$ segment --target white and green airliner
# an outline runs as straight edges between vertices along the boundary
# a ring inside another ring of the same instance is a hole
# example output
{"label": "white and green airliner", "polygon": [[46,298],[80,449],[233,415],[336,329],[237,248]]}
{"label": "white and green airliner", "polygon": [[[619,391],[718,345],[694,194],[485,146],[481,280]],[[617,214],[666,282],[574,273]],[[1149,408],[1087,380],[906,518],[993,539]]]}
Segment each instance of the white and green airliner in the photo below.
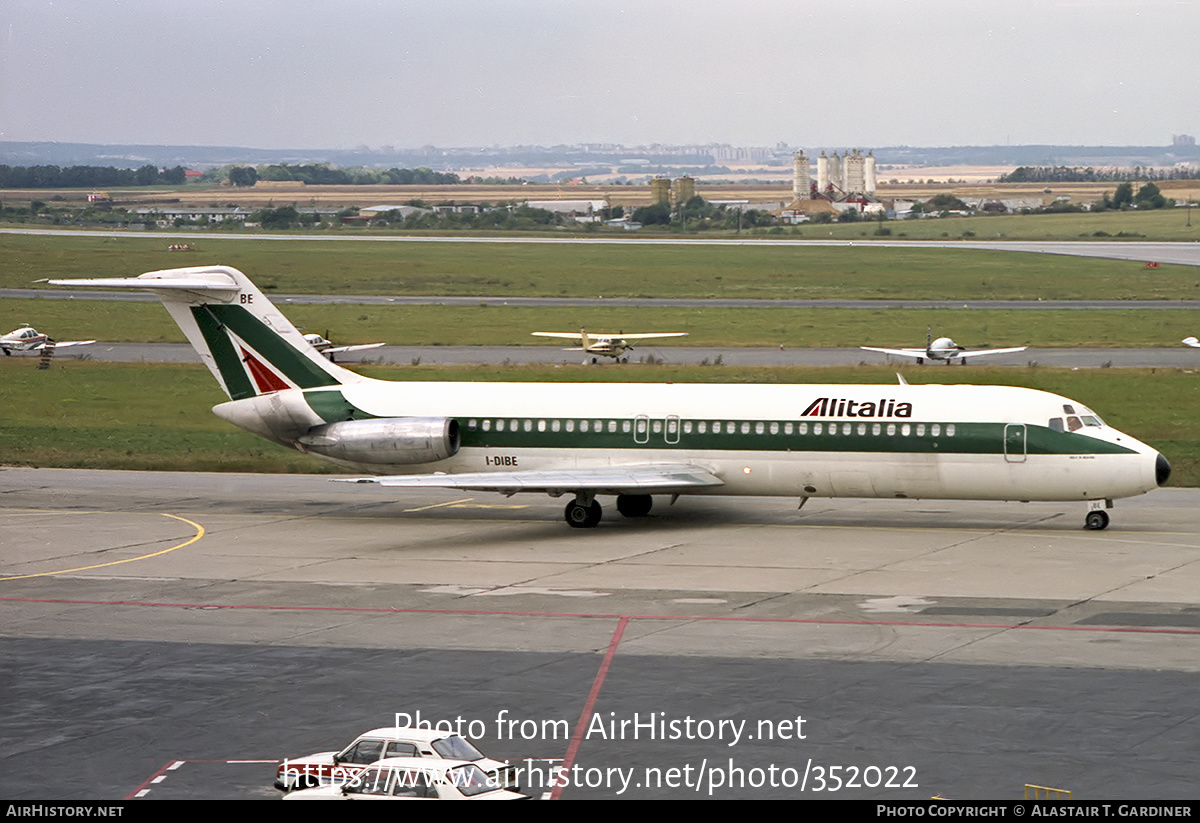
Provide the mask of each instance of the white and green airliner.
{"label": "white and green airliner", "polygon": [[1154,449],[1104,424],[1098,415],[1071,399],[1036,390],[994,386],[835,385],[587,384],[380,381],[358,375],[325,360],[241,272],[223,265],[162,270],[131,278],[48,281],[54,285],[145,289],[157,294],[231,400],[212,409],[220,418],[269,440],[365,474],[358,482],[570,497],[564,515],[571,527],[595,527],[602,517],[598,496],[615,495],[617,511],[630,518],[647,515],[654,495],[710,494],[809,497],[919,498],[1086,502],[1086,528],[1105,529],[1112,500],[1142,494],[1163,484],[1171,472],[1167,460]]}

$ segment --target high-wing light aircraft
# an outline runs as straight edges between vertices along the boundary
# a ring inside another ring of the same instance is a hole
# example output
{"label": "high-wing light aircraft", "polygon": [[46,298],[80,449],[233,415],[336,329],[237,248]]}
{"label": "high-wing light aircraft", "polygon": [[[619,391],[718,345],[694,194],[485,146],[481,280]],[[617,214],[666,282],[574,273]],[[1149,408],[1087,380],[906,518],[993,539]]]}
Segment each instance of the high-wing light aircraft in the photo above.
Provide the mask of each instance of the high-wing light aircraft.
{"label": "high-wing light aircraft", "polygon": [[[28,326],[24,326],[0,336],[0,349],[3,349],[4,355],[11,355],[13,351],[40,351],[46,348],[48,343],[52,342],[49,337]],[[53,347],[60,348],[93,344],[94,340],[86,341],[67,341],[63,342],[53,341]]]}
{"label": "high-wing light aircraft", "polygon": [[1182,340],[1181,342],[1190,347],[1200,348],[1200,340],[1193,336],[1191,336]]}
{"label": "high-wing light aircraft", "polygon": [[637,340],[688,336],[688,333],[649,333],[627,334],[622,333],[612,334],[588,334],[584,328],[578,333],[537,332],[530,333],[535,336],[570,339],[581,343],[579,347],[567,348],[563,351],[581,351],[591,356],[591,362],[596,363],[598,357],[611,357],[620,362],[628,362],[627,352],[635,348],[628,341]]}
{"label": "high-wing light aircraft", "polygon": [[1148,492],[1168,480],[1170,465],[1156,450],[1113,428],[1076,401],[1041,391],[1001,386],[607,384],[392,382],[359,376],[324,359],[240,271],[214,265],[150,272],[135,278],[47,281],[56,285],[147,289],[158,295],[231,400],[213,408],[220,418],[279,444],[374,476],[356,482],[569,496],[564,518],[573,527],[594,527],[602,517],[597,496],[616,495],[616,510],[629,518],[648,514],[654,494],[762,495],[808,497],[926,498],[1087,502],[1086,528],[1104,529],[1112,500]]}
{"label": "high-wing light aircraft", "polygon": [[319,352],[325,355],[332,361],[335,355],[339,353],[368,350],[383,347],[385,343],[380,343],[338,346],[320,334],[311,333],[303,335],[305,341]]}
{"label": "high-wing light aircraft", "polygon": [[917,364],[922,364],[927,359],[933,362],[941,361],[948,365],[958,359],[962,365],[966,365],[967,359],[991,355],[1020,352],[1026,350],[1026,346],[1009,348],[989,349],[968,351],[948,337],[932,339],[931,332],[927,332],[927,343],[924,349],[909,348],[899,349],[859,347],[863,350],[916,359]]}

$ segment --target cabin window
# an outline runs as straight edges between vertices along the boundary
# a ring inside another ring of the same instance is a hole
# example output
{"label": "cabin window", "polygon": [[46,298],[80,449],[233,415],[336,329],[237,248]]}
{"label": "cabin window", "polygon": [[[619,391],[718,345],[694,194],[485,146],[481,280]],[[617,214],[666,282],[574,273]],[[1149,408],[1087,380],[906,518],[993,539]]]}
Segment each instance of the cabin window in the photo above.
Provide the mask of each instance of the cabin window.
{"label": "cabin window", "polygon": [[918,423],[916,426],[916,435],[919,437],[923,437],[925,434],[925,430],[926,428],[924,423]]}
{"label": "cabin window", "polygon": [[477,428],[477,419],[470,419],[468,422],[468,429],[473,430]]}
{"label": "cabin window", "polygon": [[561,427],[561,421],[556,419],[551,422],[551,431],[556,433],[560,431]]}
{"label": "cabin window", "polygon": [[505,427],[505,421],[502,419],[498,419],[496,422],[496,431],[504,431]]}
{"label": "cabin window", "polygon": [[652,431],[653,433],[658,434],[662,432],[662,421],[658,420],[654,420],[651,425]]}
{"label": "cabin window", "polygon": [[946,430],[946,434],[949,438],[955,436],[956,430],[955,424],[947,424]]}
{"label": "cabin window", "polygon": [[603,431],[603,421],[599,420],[594,421],[594,431],[599,432]]}
{"label": "cabin window", "polygon": [[823,425],[820,423],[814,423],[813,428],[813,433],[816,435],[821,435],[823,431]]}
{"label": "cabin window", "polygon": [[581,420],[579,426],[580,432],[589,432],[589,421],[585,420]]}
{"label": "cabin window", "polygon": [[683,432],[686,434],[690,434],[692,431],[693,425],[691,421],[685,421],[683,424]]}
{"label": "cabin window", "polygon": [[857,435],[862,436],[866,434],[866,424],[863,422],[859,422],[857,425]]}
{"label": "cabin window", "polygon": [[757,422],[755,425],[755,434],[760,435],[765,434],[765,424],[762,422]]}
{"label": "cabin window", "polygon": [[1066,420],[1069,431],[1073,432],[1083,427],[1083,425],[1079,418],[1074,416],[1068,416]]}
{"label": "cabin window", "polygon": [[886,432],[888,436],[894,436],[896,433],[896,424],[892,423],[887,424],[887,428]]}
{"label": "cabin window", "polygon": [[905,437],[909,436],[911,432],[911,428],[910,424],[906,423],[902,424],[901,431],[901,435]]}
{"label": "cabin window", "polygon": [[627,434],[631,432],[632,428],[631,421],[627,420],[622,420],[622,432]]}
{"label": "cabin window", "polygon": [[842,428],[842,434],[847,436],[852,434],[853,424],[849,423],[843,423]]}
{"label": "cabin window", "polygon": [[701,434],[705,434],[707,430],[707,423],[704,421],[699,421],[697,425],[698,433]]}
{"label": "cabin window", "polygon": [[934,437],[939,437],[941,433],[941,425],[936,423],[931,425],[930,433]]}
{"label": "cabin window", "polygon": [[525,432],[532,432],[533,424],[531,419],[524,420],[523,428]]}
{"label": "cabin window", "polygon": [[575,422],[572,418],[565,421],[565,428],[566,432],[574,432],[575,428]]}
{"label": "cabin window", "polygon": [[514,419],[509,421],[509,429],[515,432],[519,430],[519,421]]}
{"label": "cabin window", "polygon": [[798,434],[803,435],[808,435],[808,425],[805,421],[798,424]]}
{"label": "cabin window", "polygon": [[537,430],[540,432],[546,432],[546,420],[540,418],[537,423]]}
{"label": "cabin window", "polygon": [[617,429],[617,421],[613,420],[608,421],[607,429],[609,433],[616,433]]}
{"label": "cabin window", "polygon": [[482,427],[483,431],[490,431],[491,427],[491,421],[486,419],[482,421]]}
{"label": "cabin window", "polygon": [[785,435],[793,435],[793,424],[790,422],[784,424],[784,431]]}
{"label": "cabin window", "polygon": [[830,423],[827,430],[829,435],[836,436],[838,432],[838,423]]}
{"label": "cabin window", "polygon": [[713,425],[713,434],[721,434],[721,423],[718,421],[714,421],[712,425]]}

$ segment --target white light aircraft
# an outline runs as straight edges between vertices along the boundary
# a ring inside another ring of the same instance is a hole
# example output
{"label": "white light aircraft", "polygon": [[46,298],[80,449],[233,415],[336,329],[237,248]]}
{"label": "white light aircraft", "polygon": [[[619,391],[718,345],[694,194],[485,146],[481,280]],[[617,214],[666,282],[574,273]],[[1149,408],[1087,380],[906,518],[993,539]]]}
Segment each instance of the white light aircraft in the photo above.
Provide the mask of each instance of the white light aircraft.
{"label": "white light aircraft", "polygon": [[1189,347],[1200,348],[1200,340],[1193,336],[1190,336],[1180,341]]}
{"label": "white light aircraft", "polygon": [[617,511],[630,518],[647,515],[654,495],[710,494],[809,497],[925,498],[1087,502],[1086,528],[1104,529],[1113,499],[1142,494],[1166,482],[1171,467],[1158,451],[1104,424],[1096,414],[1073,400],[1041,391],[997,386],[820,385],[588,384],[381,381],[357,375],[324,359],[240,271],[214,265],[151,272],[135,278],[48,281],[54,285],[148,289],[158,295],[230,398],[213,409],[220,418],[272,441],[373,476],[355,482],[569,496],[564,516],[572,527],[594,527],[602,517],[598,496],[615,495]]}
{"label": "white light aircraft", "polygon": [[61,342],[53,341],[47,336],[27,325],[0,336],[0,347],[6,356],[11,355],[13,351],[23,352],[30,351],[40,351],[46,348],[48,343],[52,343],[55,349],[60,348],[94,344],[95,340],[81,341],[69,341]]}
{"label": "white light aircraft", "polygon": [[975,358],[984,356],[1018,352],[1026,350],[1026,346],[1007,348],[975,350],[970,352],[947,337],[932,339],[931,332],[927,332],[927,343],[924,349],[909,348],[899,349],[859,347],[864,350],[883,353],[896,356],[912,358],[919,364],[923,364],[927,358],[932,362],[942,361],[948,365],[958,359],[962,365],[966,365],[968,358]]}
{"label": "white light aircraft", "polygon": [[530,334],[535,336],[570,339],[581,343],[579,347],[567,348],[563,351],[581,351],[592,356],[591,363],[597,363],[597,357],[611,357],[620,362],[629,362],[626,353],[634,348],[628,341],[689,336],[688,333],[673,333],[603,334],[589,334],[582,327],[579,333],[535,332]]}
{"label": "white light aircraft", "polygon": [[385,346],[385,343],[380,343],[338,346],[324,336],[316,333],[303,334],[305,341],[319,352],[325,355],[332,361],[337,353],[342,353],[375,349]]}

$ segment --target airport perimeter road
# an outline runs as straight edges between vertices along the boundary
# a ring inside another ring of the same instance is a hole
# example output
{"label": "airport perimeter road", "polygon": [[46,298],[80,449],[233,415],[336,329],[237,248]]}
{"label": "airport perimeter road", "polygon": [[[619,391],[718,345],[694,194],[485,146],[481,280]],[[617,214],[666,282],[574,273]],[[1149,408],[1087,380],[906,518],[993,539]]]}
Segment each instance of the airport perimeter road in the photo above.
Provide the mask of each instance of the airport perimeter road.
{"label": "airport perimeter road", "polygon": [[788,499],[685,498],[638,521],[618,517],[609,500],[599,528],[573,531],[561,519],[562,499],[396,491],[331,482],[323,477],[11,469],[0,472],[0,645],[6,661],[0,731],[0,794],[11,799],[270,797],[275,760],[342,747],[365,729],[393,724],[396,714],[461,723],[486,753],[519,763],[525,789],[540,795],[548,759],[565,758],[571,773],[563,798],[666,797],[1020,798],[1025,782],[1071,789],[1076,799],[1195,798],[1200,755],[1200,712],[1193,697],[1200,670],[1200,491],[1170,488],[1118,504],[1108,531],[1082,531],[1083,505],[813,500],[799,513]]}
{"label": "airport perimeter road", "polygon": [[[648,356],[671,365],[723,364],[729,366],[825,366],[886,365],[914,367],[913,361],[851,348],[810,349],[663,347],[641,346],[629,356],[634,363]],[[536,364],[581,365],[580,353],[549,347],[525,346],[388,346],[363,352],[337,355],[337,362],[351,366],[362,363],[403,365],[525,365]],[[1047,367],[1072,368],[1200,368],[1200,351],[1181,346],[1161,349],[1030,349],[1024,352],[987,358],[971,365],[1026,367],[1031,364]],[[186,344],[131,344],[99,343],[89,347],[58,352],[57,359],[75,357],[108,362],[200,362],[192,347]],[[921,368],[965,368],[959,365],[930,365]],[[601,359],[601,365],[619,368],[618,364]]]}

